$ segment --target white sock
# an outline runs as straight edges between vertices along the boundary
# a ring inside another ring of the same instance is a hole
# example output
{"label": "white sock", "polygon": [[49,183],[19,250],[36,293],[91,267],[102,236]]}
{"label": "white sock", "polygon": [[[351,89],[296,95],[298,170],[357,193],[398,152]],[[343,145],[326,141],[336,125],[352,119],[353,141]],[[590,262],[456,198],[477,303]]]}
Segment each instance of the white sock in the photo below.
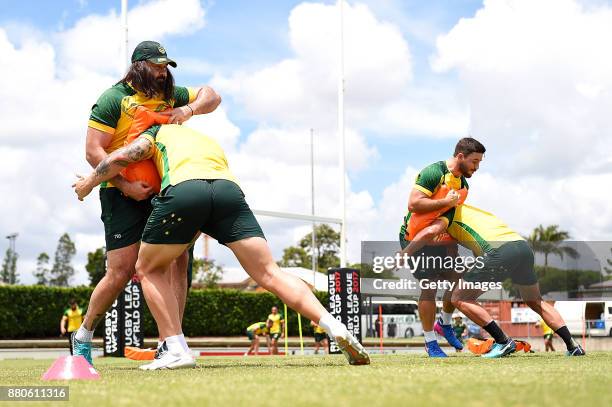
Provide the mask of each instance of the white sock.
{"label": "white sock", "polygon": [[425,342],[428,342],[437,341],[437,337],[435,332],[433,331],[424,331]]}
{"label": "white sock", "polygon": [[158,340],[156,349],[159,349],[162,345],[164,341],[165,340],[159,339]]}
{"label": "white sock", "polygon": [[325,330],[332,338],[336,336],[340,336],[346,331],[346,327],[339,321],[333,317],[330,313],[326,312],[321,318],[318,325],[325,329]]}
{"label": "white sock", "polygon": [[82,324],[77,331],[74,338],[81,342],[92,342],[93,334],[93,330],[91,331],[87,330],[83,324]]}
{"label": "white sock", "polygon": [[192,352],[191,351],[188,346],[188,345],[184,336],[184,334],[180,334],[182,335],[179,335],[179,339],[181,343],[181,347],[182,346],[184,351],[188,353]]}
{"label": "white sock", "polygon": [[182,337],[184,341],[184,337],[182,334],[178,335],[177,335],[166,337],[165,341],[168,347],[168,351],[173,354],[180,354],[185,352],[181,343],[181,337]]}
{"label": "white sock", "polygon": [[453,312],[449,313],[442,311],[441,314],[442,325],[450,325],[452,322],[452,313]]}

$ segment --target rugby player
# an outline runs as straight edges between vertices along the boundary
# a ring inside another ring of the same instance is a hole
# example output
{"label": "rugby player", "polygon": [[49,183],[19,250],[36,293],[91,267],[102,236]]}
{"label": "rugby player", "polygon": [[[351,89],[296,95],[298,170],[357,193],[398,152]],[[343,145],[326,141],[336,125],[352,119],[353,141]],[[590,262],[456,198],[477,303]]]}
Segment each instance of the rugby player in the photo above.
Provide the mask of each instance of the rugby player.
{"label": "rugby player", "polygon": [[169,350],[164,356],[150,364],[140,367],[147,370],[192,367],[195,363],[184,340],[176,297],[172,294],[166,274],[169,264],[188,248],[201,231],[214,238],[231,249],[247,273],[262,287],[278,296],[283,302],[310,320],[316,320],[338,344],[351,365],[370,364],[369,355],[359,342],[349,333],[346,327],[325,310],[305,283],[297,277],[281,271],[272,256],[262,230],[248,205],[236,179],[229,169],[224,152],[215,140],[194,130],[176,125],[156,125],[147,130],[133,142],[107,156],[88,177],[79,179],[74,186],[79,199],[83,199],[97,185],[113,177],[127,165],[152,157],[162,178],[162,193],[153,199],[153,210],[146,223],[136,265],[147,303],[157,323],[160,335],[164,337]]}
{"label": "rugby player", "polygon": [[[449,216],[452,220],[449,225],[444,219],[437,219],[431,226],[417,234],[413,245],[418,248],[421,239],[426,239],[426,235],[436,235],[446,232],[463,246],[471,250],[475,256],[479,256],[482,260],[479,266],[472,267],[463,277],[463,281],[478,283],[500,283],[509,277],[518,289],[523,301],[543,319],[548,326],[561,337],[567,347],[567,356],[582,356],[586,354],[581,346],[574,341],[562,317],[554,307],[542,299],[536,274],[534,268],[534,253],[525,239],[492,214],[469,205],[463,204],[451,210]],[[516,342],[506,335],[486,310],[475,300],[487,290],[479,288],[463,287],[459,286],[453,291],[452,302],[455,307],[490,334],[495,341],[490,351],[481,356],[488,358],[500,358],[516,351]]]}
{"label": "rugby player", "polygon": [[269,341],[269,335],[268,328],[266,322],[258,322],[249,326],[246,330],[246,334],[248,338],[251,342],[250,347],[244,355],[247,356],[253,352],[255,356],[259,354],[259,337],[262,336],[266,337],[266,341],[268,348],[270,348]]}
{"label": "rugby player", "polygon": [[[173,76],[167,65],[177,67],[176,63],[168,57],[165,49],[161,44],[151,41],[144,41],[137,45],[131,57],[131,65],[125,77],[102,94],[92,108],[88,124],[86,143],[86,159],[94,169],[110,154],[123,146],[138,106],[144,106],[157,112],[168,109],[169,122],[181,124],[194,115],[209,113],[215,110],[222,100],[209,86],[190,88],[175,86]],[[100,189],[101,217],[104,224],[107,256],[107,271],[92,293],[83,324],[71,337],[74,354],[83,356],[92,365],[91,344],[94,330],[105,313],[134,274],[140,242],[146,221],[152,210],[149,196],[153,193],[152,186],[142,182],[129,182],[117,173],[113,178],[102,184]],[[187,268],[187,254],[181,254],[172,267],[174,293],[179,300],[181,316],[186,302],[187,280],[184,273]]]}
{"label": "rugby player", "polygon": [[[409,211],[405,217],[400,230],[399,241],[402,248],[401,255],[405,252],[413,236],[409,236],[410,223],[415,214],[427,214],[437,212],[447,212],[460,202],[460,194],[456,191],[461,191],[466,195],[469,187],[467,181],[479,167],[486,149],[482,144],[473,138],[467,137],[458,141],[453,156],[447,160],[434,163],[426,167],[418,174],[413,188],[410,194],[408,206]],[[434,329],[434,323],[438,323],[446,340],[456,349],[461,350],[463,345],[455,336],[451,325],[453,312],[455,308],[451,302],[451,292],[447,289],[443,296],[443,307],[439,321],[435,321],[436,309],[436,289],[422,289],[418,304],[419,315],[422,323],[424,333],[426,350],[430,357],[446,357],[445,352],[439,346]],[[429,243],[434,239],[429,239],[408,255],[423,255],[429,258],[452,256],[456,255],[456,244],[448,241],[437,246],[430,245],[421,250],[425,243]],[[424,279],[456,281],[458,279],[453,270],[426,270],[422,268],[413,273],[416,279]],[[432,198],[443,186],[449,190],[446,196],[440,199]]]}
{"label": "rugby player", "polygon": [[284,327],[285,321],[282,314],[279,313],[277,306],[273,306],[270,313],[267,318],[267,323],[269,327],[269,333],[271,345],[271,354],[278,354],[278,340],[284,336]]}

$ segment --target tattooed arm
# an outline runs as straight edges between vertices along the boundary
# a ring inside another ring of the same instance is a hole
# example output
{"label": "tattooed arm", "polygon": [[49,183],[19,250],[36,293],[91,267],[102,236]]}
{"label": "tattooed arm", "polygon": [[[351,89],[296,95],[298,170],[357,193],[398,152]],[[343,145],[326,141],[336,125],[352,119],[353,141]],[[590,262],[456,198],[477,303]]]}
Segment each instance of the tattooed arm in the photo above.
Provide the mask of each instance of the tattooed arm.
{"label": "tattooed arm", "polygon": [[147,138],[143,137],[139,137],[128,145],[117,150],[108,155],[101,161],[90,175],[84,178],[79,175],[76,183],[72,185],[78,197],[81,201],[92,191],[94,187],[105,181],[112,179],[130,164],[150,158],[152,156],[154,149],[152,142]]}

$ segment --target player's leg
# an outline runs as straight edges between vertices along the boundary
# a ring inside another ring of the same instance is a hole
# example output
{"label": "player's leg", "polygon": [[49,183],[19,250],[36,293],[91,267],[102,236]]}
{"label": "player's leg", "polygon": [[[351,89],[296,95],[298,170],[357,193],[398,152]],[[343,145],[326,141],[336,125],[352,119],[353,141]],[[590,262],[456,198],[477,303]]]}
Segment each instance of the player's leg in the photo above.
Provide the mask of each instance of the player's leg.
{"label": "player's leg", "polygon": [[[452,289],[446,289],[443,295],[442,308],[439,319],[435,322],[434,329],[436,331],[441,331],[447,342],[458,351],[463,350],[463,344],[461,340],[457,338],[452,326],[452,315],[456,307],[452,303]],[[452,272],[445,273],[445,280],[457,287],[459,279],[459,274]]]}
{"label": "player's leg", "polygon": [[182,321],[186,303],[188,289],[187,272],[189,257],[188,250],[186,250],[170,264],[170,279],[173,291],[178,303],[180,320]]}
{"label": "player's leg", "polygon": [[538,283],[530,285],[516,285],[525,303],[533,310],[540,315],[545,322],[553,331],[559,335],[566,345],[568,355],[573,356],[581,356],[585,354],[584,350],[581,347],[572,337],[567,327],[565,322],[560,314],[553,306],[542,299]]}
{"label": "player's leg", "polygon": [[112,304],[135,273],[134,267],[136,262],[140,241],[147,218],[151,211],[151,205],[149,201],[135,201],[125,196],[116,188],[100,188],[99,193],[102,213],[101,218],[104,224],[107,261],[107,269],[105,275],[95,288],[91,296],[83,323],[73,336],[73,347],[75,355],[83,355],[91,364],[91,342],[94,330]]}
{"label": "player's leg", "polygon": [[179,304],[167,275],[172,261],[183,253],[189,244],[151,244],[142,242],[136,267],[143,289],[143,292],[149,308],[157,324],[159,333],[164,339],[169,351],[160,358],[149,364],[140,367],[144,370],[169,369],[186,368],[195,366],[195,362],[189,351],[182,332],[179,311]]}
{"label": "player's leg", "polygon": [[167,277],[172,261],[183,253],[189,245],[183,244],[150,244],[142,242],[136,267],[143,289],[147,304],[157,324],[160,335],[164,338],[181,334],[179,307],[177,298]]}
{"label": "player's leg", "polygon": [[485,292],[481,290],[475,290],[457,289],[453,292],[452,301],[454,306],[474,322],[480,326],[491,335],[495,342],[490,351],[482,356],[488,358],[496,358],[505,356],[513,353],[516,349],[516,342],[507,336],[490,315],[481,305],[476,302],[477,298]]}
{"label": "player's leg", "polygon": [[259,335],[255,335],[254,338],[254,354],[257,355],[259,354]]}
{"label": "player's leg", "polygon": [[[287,273],[282,272],[272,256],[262,230],[244,198],[244,194],[235,183],[224,180],[215,180],[212,185],[214,199],[213,206],[212,225],[208,228],[213,229],[209,235],[216,237],[218,241],[231,249],[247,273],[262,287],[276,295],[288,306],[295,310],[308,319],[315,321],[335,340],[351,364],[364,364],[369,363],[369,356],[363,347],[348,331],[344,325],[333,317],[320,303],[306,284],[299,278]],[[207,234],[207,229],[201,231]]]}
{"label": "player's leg", "polygon": [[507,243],[500,247],[500,251],[509,259],[508,263],[515,265],[512,269],[511,276],[513,282],[517,287],[525,303],[533,310],[538,313],[550,328],[561,337],[566,345],[568,356],[581,356],[585,354],[584,350],[574,341],[567,327],[565,322],[557,310],[550,304],[542,300],[537,277],[534,268],[534,255],[533,251],[529,246],[525,240]]}
{"label": "player's leg", "polygon": [[134,268],[138,253],[139,243],[134,243],[125,247],[111,250],[107,252],[107,269],[105,275],[96,286],[92,293],[84,320],[81,326],[72,336],[72,346],[74,355],[79,355],[84,357],[91,364],[93,364],[91,353],[91,344],[93,337],[93,332],[101,320],[103,320],[106,312],[122,291],[128,282],[134,276]]}
{"label": "player's leg", "polygon": [[437,290],[435,289],[422,289],[420,295],[418,303],[418,311],[424,333],[425,347],[427,352],[430,357],[448,357],[440,347],[438,343],[436,334],[434,330],[434,326],[437,306],[436,305],[435,297]]}
{"label": "player's leg", "polygon": [[[306,318],[318,322],[331,336],[335,338],[339,346],[348,352],[347,357],[352,364],[362,364],[369,363],[369,357],[362,346],[350,335],[345,326],[335,319],[320,303],[305,283],[300,279],[292,275],[281,271],[272,256],[266,241],[261,237],[251,237],[226,244],[234,253],[243,267],[252,278],[262,287],[278,296],[283,302]],[[276,342],[273,347],[277,353]]]}

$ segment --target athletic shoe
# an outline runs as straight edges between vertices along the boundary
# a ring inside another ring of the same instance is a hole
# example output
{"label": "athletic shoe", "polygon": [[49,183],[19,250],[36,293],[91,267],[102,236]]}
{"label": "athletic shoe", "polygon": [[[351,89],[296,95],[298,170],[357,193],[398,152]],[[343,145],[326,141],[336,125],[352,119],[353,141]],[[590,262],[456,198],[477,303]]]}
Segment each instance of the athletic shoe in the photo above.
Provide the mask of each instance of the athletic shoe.
{"label": "athletic shoe", "polygon": [[152,370],[175,369],[181,369],[192,368],[196,366],[195,360],[191,354],[184,352],[179,353],[175,354],[170,352],[165,352],[159,359],[155,359],[152,363],[140,366],[139,368],[142,370]]}
{"label": "athletic shoe", "polygon": [[92,367],[93,363],[91,353],[91,342],[82,342],[76,339],[75,336],[77,331],[74,331],[71,335],[71,344],[73,352],[73,356],[83,356]]}
{"label": "athletic shoe", "polygon": [[491,349],[486,353],[480,356],[486,358],[500,358],[511,354],[516,351],[516,344],[513,339],[509,338],[507,343],[502,344],[498,343],[494,343]]}
{"label": "athletic shoe", "polygon": [[429,357],[436,358],[444,358],[448,357],[445,352],[441,349],[437,341],[435,340],[434,340],[429,342],[425,342],[425,348],[427,353]]}
{"label": "athletic shoe", "polygon": [[586,354],[582,347],[579,345],[577,345],[574,349],[566,351],[566,356],[585,356]]}
{"label": "athletic shoe", "polygon": [[370,364],[370,360],[369,355],[365,349],[348,330],[345,330],[343,334],[339,336],[335,336],[334,339],[340,349],[344,355],[347,359],[350,365],[366,365]]}
{"label": "athletic shoe", "polygon": [[155,354],[153,361],[154,362],[148,363],[150,364],[141,365],[139,368],[143,370],[149,370],[149,366],[154,366],[155,362],[165,355],[168,351],[167,345],[165,341],[163,341],[157,348]]}
{"label": "athletic shoe", "polygon": [[463,350],[463,344],[457,338],[451,325],[450,324],[446,325],[442,323],[441,319],[438,319],[434,326],[434,331],[438,332],[442,331],[442,335],[451,346],[458,350]]}
{"label": "athletic shoe", "polygon": [[154,358],[155,359],[160,359],[164,354],[168,352],[167,343],[164,341],[157,347],[156,352]]}

